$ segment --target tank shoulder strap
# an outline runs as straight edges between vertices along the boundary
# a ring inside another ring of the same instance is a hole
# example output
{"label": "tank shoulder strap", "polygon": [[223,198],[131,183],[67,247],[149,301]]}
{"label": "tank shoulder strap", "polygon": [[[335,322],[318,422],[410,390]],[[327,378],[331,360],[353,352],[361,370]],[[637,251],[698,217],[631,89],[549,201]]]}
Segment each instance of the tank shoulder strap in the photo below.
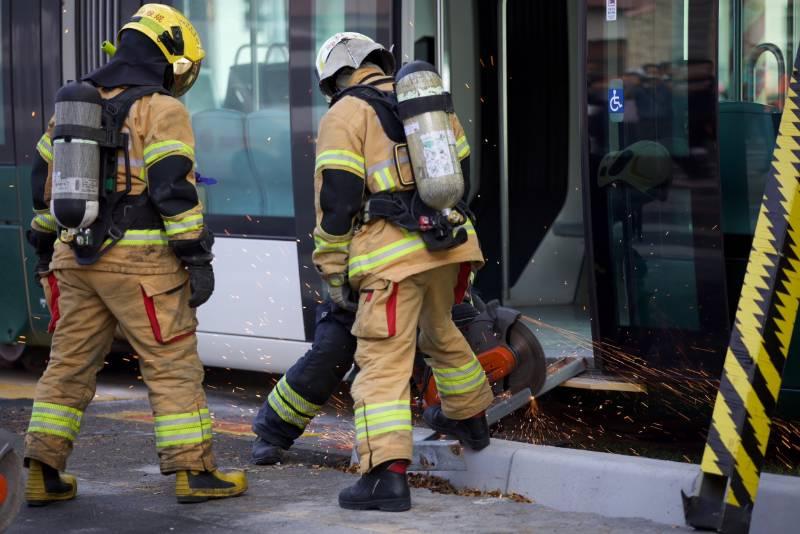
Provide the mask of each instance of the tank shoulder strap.
{"label": "tank shoulder strap", "polygon": [[[133,104],[142,97],[158,93],[168,95],[169,93],[166,89],[160,86],[134,86],[126,89],[114,97],[105,100],[103,112],[105,121],[104,124],[105,129],[118,133],[122,128],[129,111]],[[120,137],[116,134],[115,138]]]}
{"label": "tank shoulder strap", "polygon": [[364,101],[370,105],[376,113],[383,129],[387,136],[395,143],[406,143],[406,138],[402,122],[398,114],[397,107],[397,98],[393,91],[383,91],[371,85],[359,84],[344,89],[338,93],[331,102],[331,106],[346,96],[352,96]]}
{"label": "tank shoulder strap", "polygon": [[[126,231],[134,226],[139,219],[146,218],[153,209],[147,194],[140,194],[127,204],[120,217],[116,219],[117,207],[132,190],[132,181],[128,141],[128,135],[121,132],[131,106],[142,97],[157,93],[170,94],[161,86],[135,86],[126,89],[119,94],[104,101],[103,112],[103,128],[107,142],[101,144],[101,168],[105,183],[101,185],[100,213],[92,227],[93,233],[102,237],[91,246],[74,249],[77,262],[82,265],[90,265],[96,262],[119,242],[124,236]],[[118,165],[118,151],[122,151],[125,168],[125,190],[116,191],[116,176]]]}

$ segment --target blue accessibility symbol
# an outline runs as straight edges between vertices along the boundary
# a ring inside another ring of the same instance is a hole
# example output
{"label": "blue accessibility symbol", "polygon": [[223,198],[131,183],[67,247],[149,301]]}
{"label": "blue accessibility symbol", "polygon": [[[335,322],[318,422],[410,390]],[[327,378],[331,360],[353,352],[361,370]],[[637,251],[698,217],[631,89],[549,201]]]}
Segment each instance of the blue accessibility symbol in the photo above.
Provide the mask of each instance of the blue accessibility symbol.
{"label": "blue accessibility symbol", "polygon": [[608,88],[608,111],[611,113],[624,113],[624,96],[622,88]]}

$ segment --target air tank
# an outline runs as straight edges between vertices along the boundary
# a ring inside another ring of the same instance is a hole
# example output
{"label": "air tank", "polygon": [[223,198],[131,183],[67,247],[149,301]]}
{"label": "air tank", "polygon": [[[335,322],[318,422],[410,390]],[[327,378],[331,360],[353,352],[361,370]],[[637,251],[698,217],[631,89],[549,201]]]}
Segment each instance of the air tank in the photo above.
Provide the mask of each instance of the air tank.
{"label": "air tank", "polygon": [[[73,82],[65,85],[57,93],[55,99],[55,126],[53,143],[53,164],[51,198],[51,212],[61,226],[71,230],[75,230],[88,227],[96,220],[99,211],[100,181],[100,147],[96,141],[88,138],[89,130],[84,130],[85,134],[80,133],[83,128],[96,130],[101,128],[103,100],[95,87],[87,83]],[[75,126],[68,134],[60,127]]]}
{"label": "air tank", "polygon": [[403,123],[408,145],[409,154],[420,198],[430,207],[441,211],[453,208],[464,194],[464,181],[457,153],[455,136],[448,111],[449,95],[445,92],[441,78],[433,65],[423,61],[414,61],[403,66],[396,75],[396,91],[398,102],[398,112]]}

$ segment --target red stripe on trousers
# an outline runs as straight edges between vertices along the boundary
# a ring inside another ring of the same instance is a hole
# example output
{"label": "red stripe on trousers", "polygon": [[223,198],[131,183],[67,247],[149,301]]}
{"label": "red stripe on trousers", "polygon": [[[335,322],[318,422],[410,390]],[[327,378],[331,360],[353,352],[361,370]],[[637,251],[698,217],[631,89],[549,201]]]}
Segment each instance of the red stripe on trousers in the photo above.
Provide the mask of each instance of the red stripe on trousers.
{"label": "red stripe on trousers", "polygon": [[51,319],[48,325],[48,333],[54,333],[57,323],[60,318],[59,300],[60,292],[57,279],[54,273],[50,273],[47,277],[47,282],[50,289],[50,301]]}
{"label": "red stripe on trousers", "polygon": [[460,265],[460,271],[459,271],[457,284],[454,289],[454,300],[455,304],[460,304],[463,300],[466,294],[469,284],[471,272],[471,265],[469,262],[465,262]]}
{"label": "red stripe on trousers", "polygon": [[387,325],[388,331],[388,337],[392,337],[396,335],[397,299],[399,287],[398,283],[394,283],[391,293],[387,301],[386,306]]}

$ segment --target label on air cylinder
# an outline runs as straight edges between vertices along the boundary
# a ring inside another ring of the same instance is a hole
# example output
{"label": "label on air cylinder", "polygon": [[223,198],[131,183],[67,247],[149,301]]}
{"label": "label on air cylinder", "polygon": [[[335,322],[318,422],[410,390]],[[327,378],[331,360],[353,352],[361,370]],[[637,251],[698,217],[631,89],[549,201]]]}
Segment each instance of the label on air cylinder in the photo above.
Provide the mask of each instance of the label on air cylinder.
{"label": "label on air cylinder", "polygon": [[454,174],[453,159],[451,153],[451,145],[448,138],[448,130],[438,130],[421,134],[420,136],[427,173],[430,178],[436,178]]}
{"label": "label on air cylinder", "polygon": [[405,124],[404,125],[405,136],[409,136],[419,131],[419,123],[415,121],[416,122],[412,122]]}
{"label": "label on air cylinder", "polygon": [[53,195],[65,199],[81,199],[88,200],[97,198],[99,193],[99,185],[97,180],[85,177],[65,177],[59,172],[53,173],[52,192]]}

